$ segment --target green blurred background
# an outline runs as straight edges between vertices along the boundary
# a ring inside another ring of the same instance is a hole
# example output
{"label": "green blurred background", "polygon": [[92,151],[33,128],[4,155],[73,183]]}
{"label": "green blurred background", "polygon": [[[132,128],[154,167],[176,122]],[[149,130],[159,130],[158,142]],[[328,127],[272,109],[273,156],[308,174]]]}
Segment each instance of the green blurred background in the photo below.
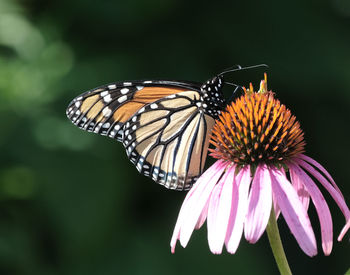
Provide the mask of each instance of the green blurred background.
{"label": "green blurred background", "polygon": [[[176,218],[185,193],[166,190],[138,173],[128,160],[121,145],[111,139],[82,131],[66,120],[65,109],[70,100],[85,90],[114,81],[155,78],[203,81],[234,64],[248,65],[268,63],[269,86],[298,118],[304,130],[307,143],[307,154],[322,163],[334,177],[350,204],[349,167],[350,45],[350,4],[348,0],[309,1],[188,1],[166,0],[161,1],[23,0],[0,0],[0,113],[1,117],[0,154],[0,274],[241,274],[278,274],[265,234],[255,246],[243,240],[235,256],[227,253],[216,257],[209,252],[205,226],[194,234],[187,248],[183,249],[178,245],[175,255],[171,255],[169,244]],[[335,244],[332,254],[326,258],[320,251],[318,256],[310,258],[303,254],[281,218],[279,222],[282,238],[291,267],[295,274],[344,274],[350,263],[349,233],[341,244],[335,240],[345,222],[340,211],[327,193],[323,192],[330,206],[334,219]],[[234,73],[227,76],[227,80],[244,85],[250,80],[257,85],[265,70],[257,69],[252,71]],[[310,215],[314,224],[320,250],[320,233],[316,212],[311,206]],[[229,97],[232,89],[228,88],[225,95]]]}

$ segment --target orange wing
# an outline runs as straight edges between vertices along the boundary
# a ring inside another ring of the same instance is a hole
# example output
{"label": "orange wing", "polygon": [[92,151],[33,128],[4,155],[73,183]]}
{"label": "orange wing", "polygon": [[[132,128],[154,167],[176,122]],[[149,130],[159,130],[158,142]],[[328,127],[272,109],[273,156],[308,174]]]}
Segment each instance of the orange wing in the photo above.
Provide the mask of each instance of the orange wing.
{"label": "orange wing", "polygon": [[123,133],[122,129],[125,123],[139,110],[149,104],[169,95],[179,93],[189,89],[174,86],[174,87],[147,86],[135,85],[126,86],[124,82],[123,84],[114,84],[94,89],[75,98],[69,105],[66,112],[69,119],[80,128],[92,132],[98,133],[102,135],[107,135],[121,142]]}

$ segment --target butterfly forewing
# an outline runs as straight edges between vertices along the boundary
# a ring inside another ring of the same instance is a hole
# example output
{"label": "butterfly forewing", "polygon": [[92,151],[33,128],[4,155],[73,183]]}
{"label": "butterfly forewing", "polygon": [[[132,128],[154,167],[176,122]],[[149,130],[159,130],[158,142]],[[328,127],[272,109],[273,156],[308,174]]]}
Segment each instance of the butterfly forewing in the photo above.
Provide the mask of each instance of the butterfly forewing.
{"label": "butterfly forewing", "polygon": [[[122,85],[112,84],[97,88],[91,91],[87,92],[76,98],[71,102],[67,109],[67,115],[72,121],[78,127],[88,131],[98,133],[102,135],[108,135],[113,138],[117,138],[120,142],[122,139],[122,128],[125,122],[130,117],[126,117],[124,111],[120,109],[124,104],[132,99],[134,94],[139,90],[142,89],[142,86],[134,86],[126,87]],[[123,112],[115,113],[118,109]]]}
{"label": "butterfly forewing", "polygon": [[180,86],[160,86],[160,84],[152,84],[157,86],[148,86],[152,83],[146,83],[144,82],[127,82],[111,84],[100,87],[87,92],[75,98],[70,104],[67,109],[67,115],[72,121],[76,125],[80,128],[88,131],[98,133],[102,135],[107,135],[122,142],[123,128],[126,121],[135,113],[146,105],[166,96],[186,90]]}

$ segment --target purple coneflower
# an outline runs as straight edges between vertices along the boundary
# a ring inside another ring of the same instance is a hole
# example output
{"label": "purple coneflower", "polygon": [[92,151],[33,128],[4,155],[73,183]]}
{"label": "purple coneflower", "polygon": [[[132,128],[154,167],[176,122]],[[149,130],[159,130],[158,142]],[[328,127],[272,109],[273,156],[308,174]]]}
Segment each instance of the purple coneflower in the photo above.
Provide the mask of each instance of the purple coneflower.
{"label": "purple coneflower", "polygon": [[318,162],[303,154],[305,144],[302,131],[299,124],[289,110],[275,98],[272,92],[267,92],[266,78],[261,83],[259,92],[254,92],[252,86],[242,96],[229,106],[220,116],[213,129],[211,142],[216,148],[211,150],[211,156],[218,159],[198,180],[188,193],[181,208],[171,241],[171,249],[173,253],[178,239],[184,248],[189,240],[194,229],[199,229],[207,218],[208,240],[210,251],[215,254],[221,254],[224,243],[228,252],[234,254],[237,249],[243,233],[247,241],[251,243],[257,242],[266,229],[271,213],[275,214],[277,218],[281,213],[300,247],[307,255],[312,256],[317,255],[317,247],[314,232],[309,219],[308,210],[310,198],[316,208],[321,228],[322,247],[325,255],[329,255],[332,249],[333,237],[332,217],[328,206],[321,192],[315,183],[315,179],[328,191],[343,213],[348,224],[342,231],[338,239],[340,240],[349,228],[350,212],[340,190],[328,172]]}

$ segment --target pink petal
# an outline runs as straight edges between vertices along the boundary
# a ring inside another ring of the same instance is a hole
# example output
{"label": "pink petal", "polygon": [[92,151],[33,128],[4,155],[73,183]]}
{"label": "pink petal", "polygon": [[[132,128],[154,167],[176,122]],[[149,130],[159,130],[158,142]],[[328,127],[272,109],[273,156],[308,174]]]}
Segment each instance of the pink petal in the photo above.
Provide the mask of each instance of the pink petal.
{"label": "pink petal", "polygon": [[190,192],[195,188],[193,187],[187,194],[183,203],[180,209],[179,215],[178,216],[173,233],[170,244],[172,253],[176,253],[175,252],[176,243],[180,236],[180,230],[182,225],[183,219],[186,214],[186,209],[187,209],[186,205],[188,201],[191,196]]}
{"label": "pink petal", "polygon": [[317,254],[317,249],[316,242],[313,230],[311,226],[309,218],[305,209],[301,203],[294,189],[282,172],[272,167],[271,171],[272,189],[274,193],[283,216],[291,231],[298,243],[302,250],[309,256],[313,256]]}
{"label": "pink petal", "polygon": [[212,193],[209,201],[208,216],[207,224],[208,234],[208,239],[209,247],[212,253],[216,254],[220,254],[222,250],[222,244],[220,248],[220,245],[217,240],[216,235],[218,230],[217,221],[218,211],[219,205],[219,201],[224,181],[223,183],[222,179],[215,187]]}
{"label": "pink petal", "polygon": [[231,213],[228,226],[225,242],[228,253],[234,254],[238,247],[243,231],[243,226],[246,214],[248,207],[248,192],[250,185],[251,180],[250,171],[250,167],[248,166],[241,170],[234,180],[232,198],[232,202]]}
{"label": "pink petal", "polygon": [[350,226],[350,220],[348,220],[346,224],[343,228],[340,234],[339,235],[338,239],[336,240],[341,241],[348,230],[349,230]]}
{"label": "pink petal", "polygon": [[[274,210],[276,218],[276,220],[279,218],[281,211],[277,203],[277,199],[275,199],[274,194],[272,191],[272,198]],[[286,175],[285,171],[283,170],[280,171],[284,174],[282,175]]]}
{"label": "pink petal", "polygon": [[[195,188],[193,187],[187,194],[183,203],[180,209],[180,211],[175,226],[171,240],[170,244],[171,248],[171,252],[174,253],[175,251],[176,243],[177,241],[180,237],[180,233],[181,227],[183,223],[184,217],[187,213],[187,207],[186,205],[188,201],[191,196],[190,192]],[[197,180],[196,185],[198,182]]]}
{"label": "pink petal", "polygon": [[306,188],[303,182],[300,177],[296,175],[294,170],[290,168],[289,173],[291,178],[291,182],[294,188],[295,189],[300,200],[307,212],[309,205],[310,197],[309,193]]}
{"label": "pink petal", "polygon": [[343,196],[340,189],[339,188],[336,184],[332,177],[331,176],[328,172],[323,166],[313,159],[305,155],[301,154],[298,157],[308,162],[318,168],[328,179],[332,184],[335,189]]}
{"label": "pink petal", "polygon": [[290,165],[290,169],[299,180],[299,181],[304,183],[311,197],[316,209],[319,218],[321,229],[322,243],[322,247],[325,255],[329,255],[332,251],[333,239],[333,234],[332,219],[330,211],[326,202],[322,194],[316,185],[312,180],[301,168],[296,165]]}
{"label": "pink petal", "polygon": [[207,217],[208,211],[209,202],[208,200],[202,211],[195,226],[195,229],[199,229],[204,223]]}
{"label": "pink petal", "polygon": [[346,219],[346,220],[350,219],[350,211],[346,204],[344,199],[341,193],[336,190],[327,180],[323,175],[319,173],[316,169],[306,162],[300,159],[295,162],[298,164],[306,170],[311,174],[323,185],[333,198],[343,213]]}
{"label": "pink petal", "polygon": [[[238,180],[237,181],[238,174],[234,179],[232,192],[231,209],[227,231],[225,239],[225,243],[227,251],[233,254],[236,250],[238,246],[238,243],[235,248],[235,249],[228,250],[228,241],[231,237],[237,214],[238,210],[239,197],[238,193],[239,194],[237,182]],[[241,179],[241,175],[239,175],[240,177]],[[243,227],[242,225],[242,229],[243,231]],[[238,242],[239,244],[239,239]]]}
{"label": "pink petal", "polygon": [[[205,171],[190,190],[187,194],[183,203],[181,207],[175,227],[173,233],[170,244],[172,253],[174,253],[177,240],[180,239],[182,228],[190,212],[193,207],[192,205],[196,203],[196,198],[198,195],[197,190],[201,191],[214,176],[222,170],[223,172],[224,166],[224,162],[219,160],[213,164],[210,168]],[[205,204],[197,220],[195,220],[195,226],[197,223],[197,227],[200,219],[203,218],[202,213],[205,208]]]}
{"label": "pink petal", "polygon": [[186,214],[183,219],[179,237],[181,245],[184,247],[186,246],[202,212],[209,198],[212,191],[225,169],[227,165],[226,163],[221,161],[217,161],[214,165],[207,170],[198,180],[196,184],[198,184],[197,188],[193,194],[191,198],[186,204]]}
{"label": "pink petal", "polygon": [[279,216],[281,211],[277,203],[277,199],[276,199],[274,194],[272,191],[272,196],[274,211],[275,212],[276,220],[277,220]]}
{"label": "pink petal", "polygon": [[272,197],[271,180],[269,170],[265,164],[261,166],[259,165],[255,173],[251,188],[251,190],[248,198],[249,202],[248,210],[244,226],[245,238],[251,243],[256,243],[265,230],[270,216],[272,203]]}
{"label": "pink petal", "polygon": [[235,167],[231,167],[225,174],[212,192],[209,204],[208,218],[207,222],[208,230],[208,241],[211,252],[215,254],[221,254],[225,238],[229,219],[231,206],[233,183]]}

